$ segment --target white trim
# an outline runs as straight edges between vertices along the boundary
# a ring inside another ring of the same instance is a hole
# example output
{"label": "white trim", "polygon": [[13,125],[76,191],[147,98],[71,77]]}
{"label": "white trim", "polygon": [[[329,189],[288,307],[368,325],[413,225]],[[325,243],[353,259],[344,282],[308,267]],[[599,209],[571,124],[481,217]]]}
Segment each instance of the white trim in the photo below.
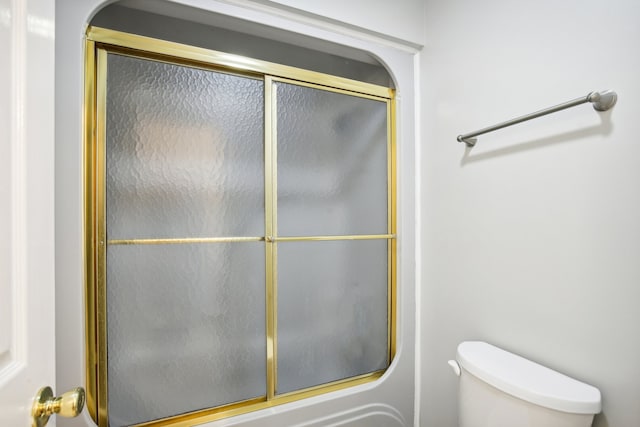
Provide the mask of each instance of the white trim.
{"label": "white trim", "polygon": [[412,54],[416,53],[423,47],[419,44],[357,26],[305,11],[300,9],[289,7],[266,0],[218,0],[222,2],[235,5],[265,13],[299,23],[335,33],[341,35],[355,38],[372,43]]}
{"label": "white trim", "polygon": [[[416,140],[415,149],[415,212],[416,216],[415,221],[415,235],[417,236],[415,244],[415,320],[416,324],[415,329],[415,357],[414,426],[420,426],[421,392],[421,330],[422,294],[421,290],[422,276],[422,254],[421,245],[422,225],[421,221],[422,215],[422,193],[421,186],[422,178],[421,159],[422,153],[421,144],[417,142],[422,140],[421,133],[421,120],[415,120],[415,136]],[[420,71],[420,55],[414,56],[414,73],[416,92],[420,93],[421,84]],[[421,117],[421,96],[417,96],[415,104],[415,114],[416,118]]]}
{"label": "white trim", "polygon": [[[267,16],[281,20],[281,24],[274,27],[295,30],[290,27],[292,23],[301,25],[308,29],[313,28],[335,35],[345,36],[406,53],[414,54],[421,50],[422,45],[386,34],[371,30],[300,9],[288,6],[268,0],[206,0],[202,1],[176,0],[166,0],[170,3],[178,3],[198,7],[204,10],[215,10],[215,13],[226,14],[225,7],[243,11],[239,14],[228,13],[240,19],[260,24],[264,24],[257,16]],[[155,9],[159,10],[164,9],[164,13],[167,13],[167,4],[152,3],[158,0],[127,0],[122,3],[123,6],[143,10]],[[214,2],[224,7],[215,7]],[[203,22],[196,16],[195,21]],[[302,35],[306,32],[299,31]]]}

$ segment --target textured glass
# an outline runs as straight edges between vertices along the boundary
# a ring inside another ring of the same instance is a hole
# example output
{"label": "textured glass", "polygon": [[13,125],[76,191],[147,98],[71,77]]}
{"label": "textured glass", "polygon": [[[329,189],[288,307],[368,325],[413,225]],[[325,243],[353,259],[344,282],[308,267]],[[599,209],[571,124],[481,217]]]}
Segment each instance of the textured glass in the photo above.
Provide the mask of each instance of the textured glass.
{"label": "textured glass", "polygon": [[265,365],[266,346],[265,329],[264,244],[257,243],[237,243],[162,245],[125,245],[108,247],[107,258],[108,398],[110,427],[122,426],[257,397],[266,394]]}
{"label": "textured glass", "polygon": [[387,104],[384,102],[283,83],[277,83],[278,187],[278,231],[281,236],[380,234],[388,234],[387,223]]}
{"label": "textured glass", "polygon": [[263,81],[254,79],[141,59],[108,54],[106,151],[107,171],[107,219],[109,239],[206,237],[219,236],[264,236],[264,192]]}
{"label": "textured glass", "polygon": [[369,240],[364,241],[286,242],[278,243],[278,328],[277,332],[278,360],[277,393],[285,393],[386,368],[388,363],[387,274],[387,240]]}

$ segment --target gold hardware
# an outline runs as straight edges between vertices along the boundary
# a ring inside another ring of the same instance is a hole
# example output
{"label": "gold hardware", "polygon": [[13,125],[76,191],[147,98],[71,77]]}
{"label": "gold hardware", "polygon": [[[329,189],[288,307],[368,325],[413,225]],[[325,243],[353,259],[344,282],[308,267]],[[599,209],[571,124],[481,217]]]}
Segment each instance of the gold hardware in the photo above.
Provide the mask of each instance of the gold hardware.
{"label": "gold hardware", "polygon": [[348,91],[392,99],[394,90],[383,86],[284,65],[239,56],[183,44],[136,35],[98,27],[90,26],[87,30],[87,40],[99,43],[111,50],[119,50],[126,53],[131,50],[145,51],[159,56],[163,56],[175,62],[181,60],[191,65],[198,64],[202,66],[220,68],[241,74],[258,75],[268,75],[296,81],[312,81],[323,87],[333,88],[337,87]]}
{"label": "gold hardware", "polygon": [[32,427],[44,427],[47,423],[51,415],[56,414],[65,417],[75,417],[79,415],[84,407],[85,399],[85,393],[84,389],[79,387],[65,393],[59,397],[54,397],[51,387],[46,386],[39,390],[32,407]]}
{"label": "gold hardware", "polygon": [[173,238],[151,239],[118,239],[108,240],[108,245],[151,245],[174,244],[188,244],[211,243],[222,243],[245,242],[259,242],[269,238],[261,237],[204,237],[202,238]]}

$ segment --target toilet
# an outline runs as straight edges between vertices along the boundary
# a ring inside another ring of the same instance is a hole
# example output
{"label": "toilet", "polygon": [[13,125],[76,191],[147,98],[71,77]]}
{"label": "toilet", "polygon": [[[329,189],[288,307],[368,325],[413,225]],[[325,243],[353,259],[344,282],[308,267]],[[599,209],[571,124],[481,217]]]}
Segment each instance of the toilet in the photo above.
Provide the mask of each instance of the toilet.
{"label": "toilet", "polygon": [[576,380],[519,356],[484,342],[476,341],[462,342],[458,347],[456,359],[448,362],[459,377],[459,427],[588,427],[592,425],[594,415],[601,411],[601,395],[597,388]]}

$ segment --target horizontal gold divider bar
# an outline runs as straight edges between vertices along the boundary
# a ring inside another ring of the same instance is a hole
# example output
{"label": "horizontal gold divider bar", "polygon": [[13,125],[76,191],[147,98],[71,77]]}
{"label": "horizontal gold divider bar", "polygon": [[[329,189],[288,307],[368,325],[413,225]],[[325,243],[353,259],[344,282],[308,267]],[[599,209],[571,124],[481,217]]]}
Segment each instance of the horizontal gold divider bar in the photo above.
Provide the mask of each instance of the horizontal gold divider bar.
{"label": "horizontal gold divider bar", "polygon": [[319,241],[359,240],[392,239],[396,238],[396,234],[384,234],[382,235],[346,235],[324,236],[302,236],[280,237],[230,237],[208,238],[173,238],[151,239],[118,239],[108,240],[108,245],[152,245],[175,244],[212,243],[254,242],[266,241],[271,242]]}
{"label": "horizontal gold divider bar", "polygon": [[173,244],[211,243],[245,242],[254,242],[265,241],[265,237],[219,237],[217,238],[173,238],[151,239],[116,239],[107,241],[109,245],[150,245]]}
{"label": "horizontal gold divider bar", "polygon": [[311,241],[326,241],[349,240],[365,240],[388,239],[395,239],[397,235],[393,234],[383,234],[381,235],[351,235],[319,236],[303,236],[281,237],[275,237],[271,238],[272,241],[279,242]]}

